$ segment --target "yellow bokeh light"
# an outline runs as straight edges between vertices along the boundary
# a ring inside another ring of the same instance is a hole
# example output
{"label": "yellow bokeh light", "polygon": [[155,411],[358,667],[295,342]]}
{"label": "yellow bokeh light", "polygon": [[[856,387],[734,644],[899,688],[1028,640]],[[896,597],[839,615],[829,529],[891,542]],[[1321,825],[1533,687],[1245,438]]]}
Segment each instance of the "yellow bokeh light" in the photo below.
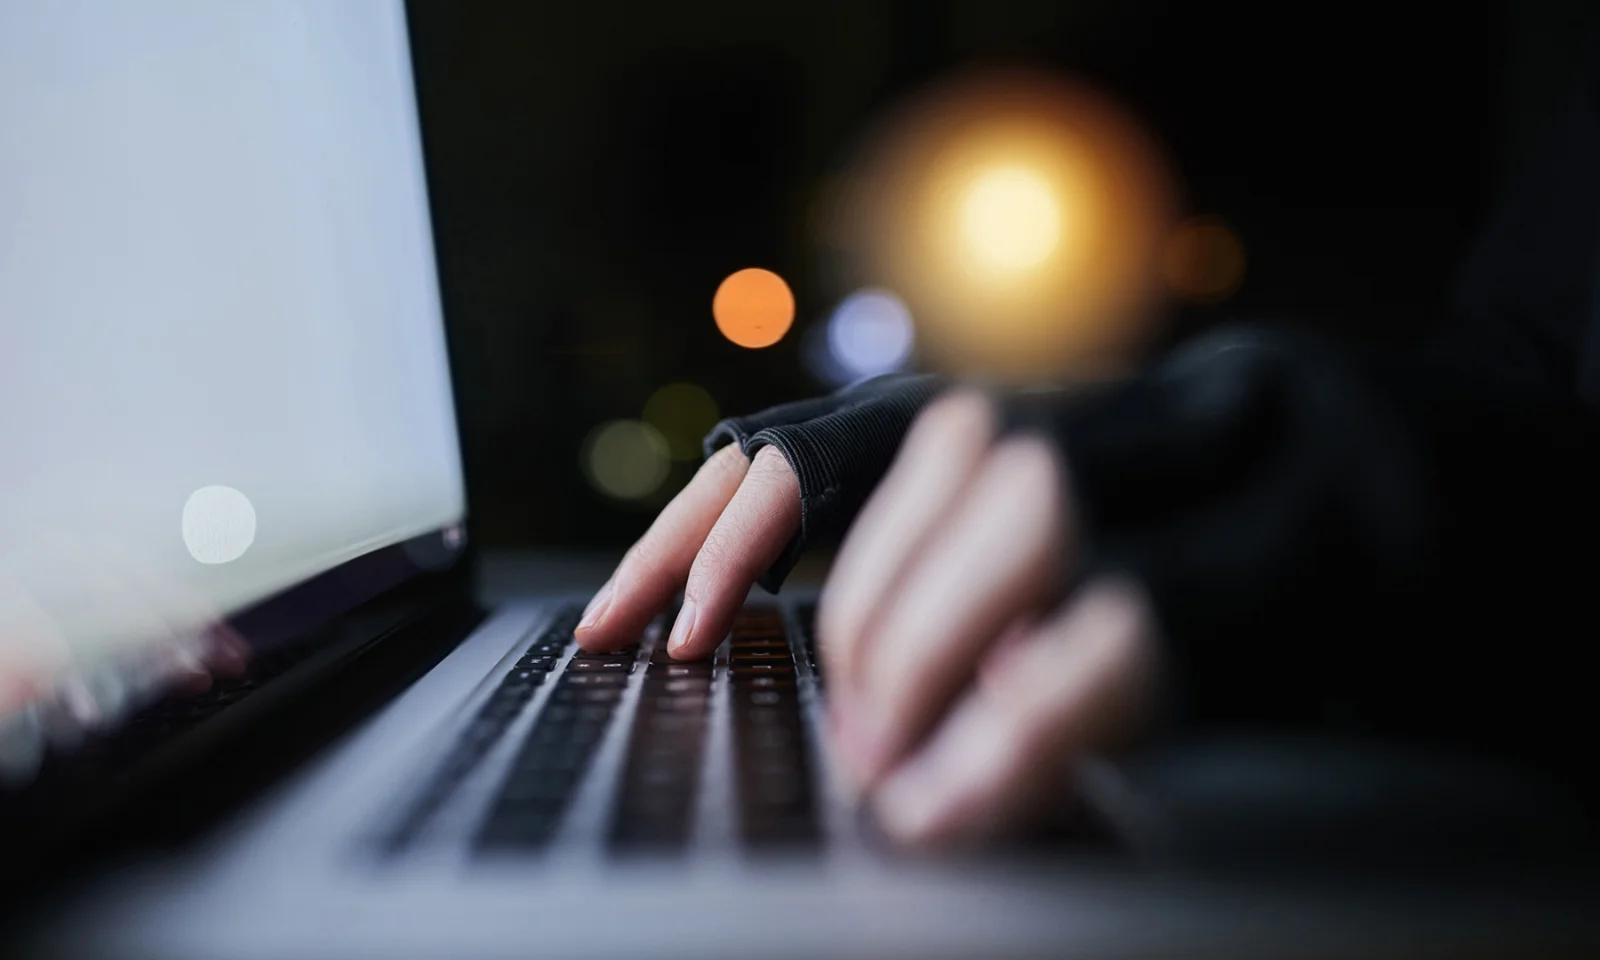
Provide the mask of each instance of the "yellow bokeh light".
{"label": "yellow bokeh light", "polygon": [[661,387],[649,398],[643,409],[643,421],[655,429],[665,438],[671,459],[678,461],[698,461],[701,456],[701,440],[719,420],[718,406],[709,393],[698,385],[690,383],[674,383]]}
{"label": "yellow bokeh light", "polygon": [[1003,273],[1018,273],[1039,265],[1054,252],[1060,238],[1061,218],[1057,199],[1047,181],[1037,173],[1024,167],[1006,166],[983,171],[965,191],[960,205],[959,228],[964,245],[977,263]]}
{"label": "yellow bokeh light", "polygon": [[864,281],[897,291],[915,316],[919,359],[934,369],[1009,382],[1118,375],[1130,369],[1144,346],[1154,342],[1162,284],[1160,254],[1177,198],[1161,149],[1136,120],[1110,100],[1071,80],[1027,70],[998,70],[954,79],[927,91],[885,122],[827,212],[817,216],[821,238],[855,262]]}
{"label": "yellow bokeh light", "polygon": [[668,443],[658,430],[648,424],[631,420],[615,420],[598,425],[589,435],[583,444],[582,462],[584,473],[594,487],[605,495],[622,500],[638,500],[648,497],[659,489],[669,474]]}

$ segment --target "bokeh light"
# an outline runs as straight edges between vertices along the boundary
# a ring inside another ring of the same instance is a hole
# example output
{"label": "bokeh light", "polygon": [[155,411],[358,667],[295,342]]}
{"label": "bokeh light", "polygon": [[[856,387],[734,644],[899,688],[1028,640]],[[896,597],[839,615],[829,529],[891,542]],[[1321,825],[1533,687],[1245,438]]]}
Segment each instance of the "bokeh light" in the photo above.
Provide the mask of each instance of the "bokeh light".
{"label": "bokeh light", "polygon": [[1001,70],[967,76],[939,85],[895,115],[876,132],[843,186],[827,194],[835,209],[815,215],[817,235],[869,282],[896,291],[916,318],[917,357],[935,369],[1006,382],[1112,375],[1128,370],[1156,334],[1154,323],[1163,292],[1162,253],[1177,195],[1164,156],[1140,124],[1111,100],[1077,83],[1039,71]]}
{"label": "bokeh light", "polygon": [[250,500],[240,491],[229,486],[211,485],[196,489],[184,502],[181,517],[181,535],[188,552],[199,563],[213,565],[231,562],[244,555],[255,539],[257,524],[256,512]]}
{"label": "bokeh light", "polygon": [[880,288],[865,288],[846,297],[833,312],[826,325],[825,342],[833,366],[847,382],[898,371],[904,368],[911,354],[914,342],[914,331],[911,313],[903,301],[891,292]]}
{"label": "bokeh light", "polygon": [[1057,245],[1061,226],[1057,201],[1045,179],[1033,171],[1014,165],[981,171],[964,193],[960,211],[960,231],[972,257],[977,263],[1009,275],[1037,266],[1048,257]]}
{"label": "bokeh light", "polygon": [[693,383],[673,383],[658,389],[647,401],[643,410],[643,422],[653,428],[665,439],[671,459],[677,461],[698,461],[702,454],[701,441],[719,419],[718,405],[705,389]]}
{"label": "bokeh light", "polygon": [[787,283],[773,271],[753,267],[740,270],[727,277],[719,286],[713,298],[713,315],[719,329],[728,339],[737,345],[752,349],[770,346],[782,339],[792,324],[795,314],[795,300]]}
{"label": "bokeh light", "polygon": [[1242,283],[1246,266],[1245,248],[1234,232],[1220,218],[1205,216],[1186,220],[1175,227],[1167,240],[1162,263],[1163,278],[1174,295],[1189,302],[1205,304],[1221,302],[1235,293]]}
{"label": "bokeh light", "polygon": [[586,476],[594,487],[603,494],[619,500],[638,500],[648,497],[659,489],[669,474],[669,449],[667,441],[657,429],[643,422],[631,420],[615,420],[598,425],[584,441],[581,461]]}

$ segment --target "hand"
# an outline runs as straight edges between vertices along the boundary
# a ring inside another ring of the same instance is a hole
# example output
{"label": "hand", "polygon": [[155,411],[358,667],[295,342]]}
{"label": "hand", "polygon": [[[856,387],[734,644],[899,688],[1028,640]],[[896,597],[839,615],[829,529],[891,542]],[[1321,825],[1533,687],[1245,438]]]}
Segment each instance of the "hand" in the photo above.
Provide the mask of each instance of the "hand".
{"label": "hand", "polygon": [[615,649],[636,640],[651,620],[681,588],[685,599],[668,639],[669,654],[680,661],[709,656],[726,635],[752,584],[776,560],[800,527],[799,482],[780,451],[765,446],[750,460],[733,444],[714,453],[688,485],[665,508],[589,604],[575,633],[579,646],[591,651]]}
{"label": "hand", "polygon": [[1063,466],[1051,444],[1029,436],[997,439],[993,406],[979,394],[963,391],[932,404],[913,426],[893,467],[864,509],[841,550],[820,600],[819,639],[832,685],[829,696],[833,733],[840,751],[871,797],[885,830],[901,841],[929,844],[981,838],[1022,819],[1066,788],[1072,758],[1110,746],[1135,731],[1153,704],[1156,673],[1155,628],[1147,600],[1135,584],[1105,579],[1085,583],[1057,608],[1072,562],[1074,512],[1068,497]]}

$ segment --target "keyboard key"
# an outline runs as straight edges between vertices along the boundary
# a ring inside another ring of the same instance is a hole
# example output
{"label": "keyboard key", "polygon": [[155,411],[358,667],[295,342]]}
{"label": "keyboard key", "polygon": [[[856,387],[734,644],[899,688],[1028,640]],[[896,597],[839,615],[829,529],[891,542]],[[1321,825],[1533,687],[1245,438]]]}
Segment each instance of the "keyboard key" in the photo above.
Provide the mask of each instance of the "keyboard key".
{"label": "keyboard key", "polygon": [[702,677],[697,676],[681,677],[667,677],[653,670],[647,671],[642,694],[648,698],[700,694],[706,694],[710,688],[711,678],[709,673]]}
{"label": "keyboard key", "polygon": [[527,769],[514,772],[502,786],[498,802],[505,804],[515,804],[531,800],[545,800],[557,802],[570,795],[578,778],[576,772],[570,769]]}
{"label": "keyboard key", "polygon": [[506,675],[504,683],[509,686],[516,686],[535,687],[542,684],[549,670],[533,669],[519,665]]}
{"label": "keyboard key", "polygon": [[567,671],[590,672],[600,672],[622,674],[631,673],[634,666],[634,661],[630,659],[621,659],[610,658],[606,659],[574,659],[568,662]]}
{"label": "keyboard key", "polygon": [[628,647],[613,651],[603,652],[578,651],[573,657],[573,661],[604,660],[624,660],[631,661],[637,659],[638,653],[637,645]]}
{"label": "keyboard key", "polygon": [[768,649],[788,652],[790,647],[787,641],[781,638],[761,638],[759,639],[736,639],[729,642],[730,649],[736,653],[747,651]]}
{"label": "keyboard key", "polygon": [[736,685],[767,677],[776,678],[787,678],[792,684],[795,674],[795,666],[791,663],[768,662],[762,663],[729,665],[730,680]]}
{"label": "keyboard key", "polygon": [[623,690],[621,686],[615,685],[596,686],[588,685],[564,685],[551,693],[549,704],[615,704],[621,697]]}
{"label": "keyboard key", "polygon": [[796,684],[795,678],[792,671],[787,673],[750,673],[740,677],[734,678],[736,689],[763,689],[794,692]]}
{"label": "keyboard key", "polygon": [[536,742],[516,757],[512,765],[512,771],[576,771],[581,769],[589,754],[588,744],[568,741]]}
{"label": "keyboard key", "polygon": [[563,674],[560,682],[564,686],[616,687],[621,688],[626,686],[629,677],[620,672],[614,673],[583,672],[577,673],[568,672]]}
{"label": "keyboard key", "polygon": [[736,649],[729,657],[729,663],[734,666],[755,665],[777,663],[792,664],[794,659],[786,647],[782,649],[758,649],[745,651]]}
{"label": "keyboard key", "polygon": [[708,663],[680,663],[664,666],[661,671],[665,677],[693,677],[709,679],[712,675],[712,665]]}

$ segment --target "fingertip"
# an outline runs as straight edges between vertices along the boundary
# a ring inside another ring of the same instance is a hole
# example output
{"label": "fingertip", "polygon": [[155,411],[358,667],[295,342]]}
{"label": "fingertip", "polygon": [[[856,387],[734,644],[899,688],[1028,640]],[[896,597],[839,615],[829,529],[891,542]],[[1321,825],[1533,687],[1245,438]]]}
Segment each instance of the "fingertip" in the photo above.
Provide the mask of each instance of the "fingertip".
{"label": "fingertip", "polygon": [[699,617],[697,604],[692,599],[685,597],[666,641],[667,650],[670,657],[679,661],[699,659],[702,655],[697,648],[702,645],[696,642],[695,626]]}
{"label": "fingertip", "polygon": [[590,652],[603,652],[610,643],[612,631],[606,629],[606,616],[613,605],[615,574],[595,592],[586,605],[578,623],[574,629],[574,639],[579,647]]}
{"label": "fingertip", "polygon": [[604,652],[606,644],[603,637],[597,629],[580,627],[574,631],[574,639],[578,647],[583,651],[593,653]]}
{"label": "fingertip", "polygon": [[577,631],[584,631],[597,625],[610,607],[614,591],[614,577],[605,582],[589,601],[584,610],[577,626]]}
{"label": "fingertip", "polygon": [[[877,731],[868,726],[867,715],[858,708],[842,702],[833,714],[832,729],[835,742],[857,784],[864,789],[870,789],[882,779],[888,760],[880,747],[881,740]],[[841,702],[849,699],[841,697]]]}
{"label": "fingertip", "polygon": [[918,757],[903,764],[884,779],[872,796],[872,807],[879,826],[890,839],[900,846],[925,850],[946,846],[974,828],[973,811],[967,810],[959,779]]}
{"label": "fingertip", "polygon": [[578,647],[586,652],[603,653],[625,645],[627,633],[620,628],[620,620],[616,617],[610,617],[603,622],[587,627],[580,627],[574,630],[574,639]]}
{"label": "fingertip", "polygon": [[895,843],[911,846],[918,846],[926,843],[932,835],[941,807],[940,798],[910,787],[902,787],[899,782],[890,782],[875,794],[872,805],[879,826]]}

